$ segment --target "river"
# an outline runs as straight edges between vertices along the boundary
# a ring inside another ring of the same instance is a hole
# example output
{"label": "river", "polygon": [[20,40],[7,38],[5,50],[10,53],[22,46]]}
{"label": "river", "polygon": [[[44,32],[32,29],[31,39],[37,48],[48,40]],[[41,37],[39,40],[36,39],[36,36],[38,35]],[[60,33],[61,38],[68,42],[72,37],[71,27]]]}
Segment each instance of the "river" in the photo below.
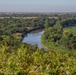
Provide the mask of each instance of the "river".
{"label": "river", "polygon": [[27,43],[33,45],[37,44],[39,48],[43,48],[41,44],[41,36],[44,32],[44,30],[38,30],[40,31],[36,31],[26,34],[28,35],[25,35],[22,41],[22,42]]}

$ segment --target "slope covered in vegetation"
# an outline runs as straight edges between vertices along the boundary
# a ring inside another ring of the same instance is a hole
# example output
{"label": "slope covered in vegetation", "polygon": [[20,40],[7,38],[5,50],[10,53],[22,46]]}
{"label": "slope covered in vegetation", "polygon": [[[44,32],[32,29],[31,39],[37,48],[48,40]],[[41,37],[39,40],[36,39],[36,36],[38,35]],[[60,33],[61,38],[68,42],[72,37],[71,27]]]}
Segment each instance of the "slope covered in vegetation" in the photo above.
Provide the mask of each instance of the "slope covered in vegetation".
{"label": "slope covered in vegetation", "polygon": [[72,52],[71,50],[69,53],[65,52],[53,51],[47,52],[42,51],[44,50],[39,49],[36,47],[31,46],[26,44],[20,44],[19,47],[14,50],[15,49],[9,48],[11,47],[7,45],[9,44],[6,44],[0,47],[0,74],[3,75],[75,75],[76,73],[76,57]]}

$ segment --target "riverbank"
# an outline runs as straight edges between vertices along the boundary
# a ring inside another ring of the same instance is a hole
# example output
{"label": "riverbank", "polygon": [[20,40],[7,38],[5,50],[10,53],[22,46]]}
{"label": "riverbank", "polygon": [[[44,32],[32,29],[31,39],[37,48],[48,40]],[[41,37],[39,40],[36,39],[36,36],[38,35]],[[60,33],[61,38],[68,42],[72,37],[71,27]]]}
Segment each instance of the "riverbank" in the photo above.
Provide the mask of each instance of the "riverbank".
{"label": "riverbank", "polygon": [[25,33],[25,32],[22,33],[22,37],[21,40],[22,41],[26,34],[27,35],[29,33],[35,32],[40,30],[44,30],[44,26],[43,28],[39,28],[33,29],[30,30]]}
{"label": "riverbank", "polygon": [[44,32],[41,37],[41,44],[43,48],[45,51],[49,51],[50,49],[46,46],[43,44],[43,36]]}
{"label": "riverbank", "polygon": [[76,55],[76,50],[73,50],[63,49],[58,46],[59,47],[56,47],[50,43],[49,43],[45,40],[43,39],[43,35],[42,33],[41,39],[41,43],[43,47],[46,51],[59,52],[64,53],[68,53],[69,54],[70,53],[74,55]]}
{"label": "riverbank", "polygon": [[49,51],[50,49],[41,43],[42,47],[43,47],[44,51]]}
{"label": "riverbank", "polygon": [[54,50],[48,47],[43,43],[42,38],[41,39],[41,44],[44,50],[47,51],[54,51]]}

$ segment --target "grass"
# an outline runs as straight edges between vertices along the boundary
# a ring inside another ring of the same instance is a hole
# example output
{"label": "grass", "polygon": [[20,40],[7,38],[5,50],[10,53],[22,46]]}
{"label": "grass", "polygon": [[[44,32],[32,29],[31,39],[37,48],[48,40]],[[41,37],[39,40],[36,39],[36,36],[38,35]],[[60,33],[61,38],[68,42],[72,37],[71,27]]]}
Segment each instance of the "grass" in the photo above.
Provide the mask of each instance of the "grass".
{"label": "grass", "polygon": [[[19,18],[26,19],[36,19],[38,17],[12,17],[12,18],[17,19],[21,19]],[[0,19],[9,18],[11,17],[1,17],[0,18]]]}
{"label": "grass", "polygon": [[70,53],[76,56],[76,50],[70,50],[62,48],[59,46],[54,46],[56,45],[52,43],[47,41],[48,40],[44,40],[44,36],[42,34],[41,41],[41,42],[43,46],[47,51],[51,51],[62,52]]}
{"label": "grass", "polygon": [[76,37],[76,25],[72,26],[70,26],[65,28],[66,30],[70,30]]}
{"label": "grass", "polygon": [[[57,46],[56,47],[53,43],[46,41],[48,40],[44,40],[44,36],[42,34],[41,41],[42,45],[46,47],[47,47],[48,50],[56,50],[61,51],[61,48]],[[64,51],[63,49],[62,51]]]}

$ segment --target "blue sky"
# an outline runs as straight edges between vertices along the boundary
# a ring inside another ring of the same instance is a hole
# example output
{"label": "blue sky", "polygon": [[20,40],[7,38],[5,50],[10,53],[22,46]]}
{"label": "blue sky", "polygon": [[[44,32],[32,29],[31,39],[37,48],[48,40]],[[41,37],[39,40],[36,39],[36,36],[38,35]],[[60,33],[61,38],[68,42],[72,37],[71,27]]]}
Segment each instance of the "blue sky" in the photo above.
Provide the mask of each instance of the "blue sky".
{"label": "blue sky", "polygon": [[0,0],[0,12],[76,12],[76,0]]}

